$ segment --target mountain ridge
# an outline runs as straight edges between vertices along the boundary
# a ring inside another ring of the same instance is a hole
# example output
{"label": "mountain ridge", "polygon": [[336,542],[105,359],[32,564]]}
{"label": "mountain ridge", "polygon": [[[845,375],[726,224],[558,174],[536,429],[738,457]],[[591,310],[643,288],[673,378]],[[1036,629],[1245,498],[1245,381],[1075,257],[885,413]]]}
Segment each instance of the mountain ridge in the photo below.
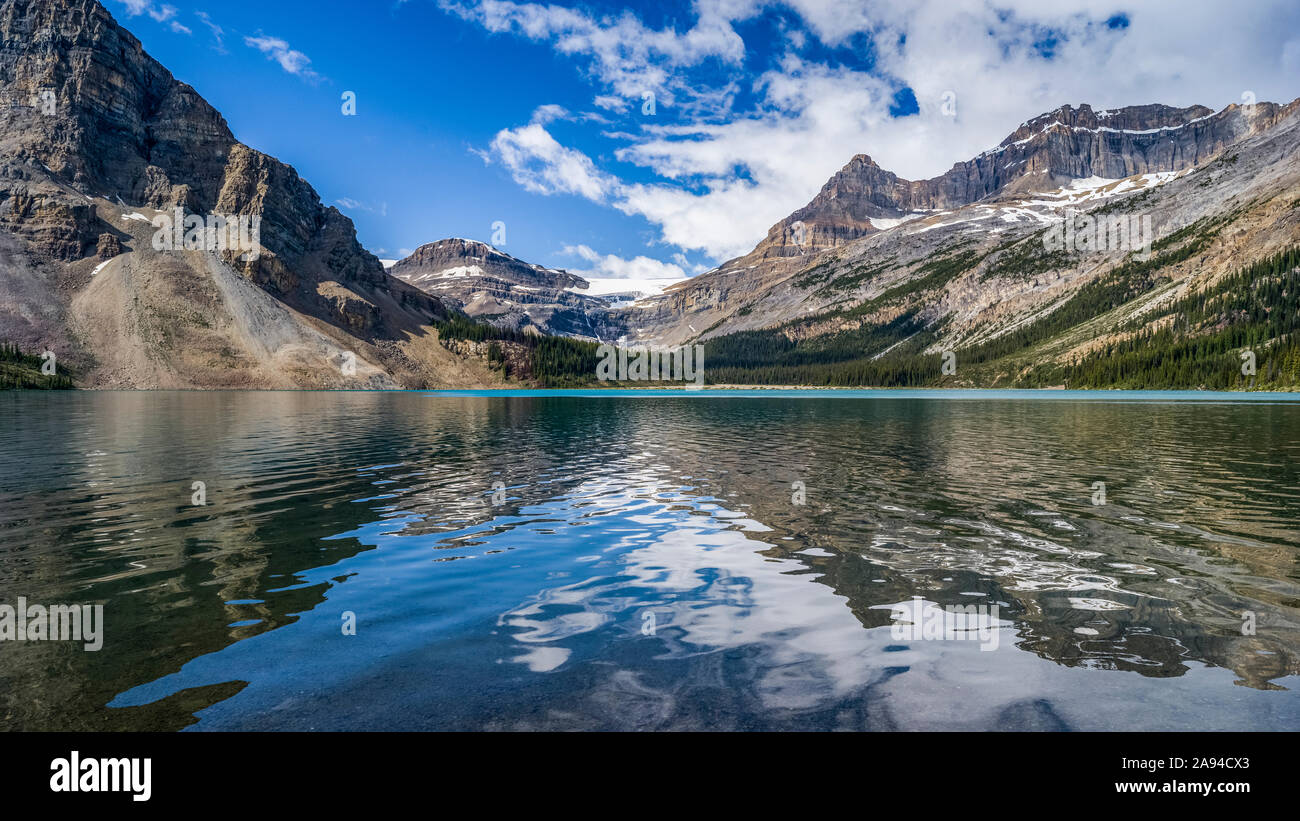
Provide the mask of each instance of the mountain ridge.
{"label": "mountain ridge", "polygon": [[[640,321],[657,340],[701,340],[713,354],[712,380],[747,383],[1060,387],[1091,379],[1093,387],[1300,387],[1300,353],[1294,328],[1300,309],[1287,260],[1300,240],[1300,100],[1281,106],[1266,103],[1244,117],[1231,105],[1212,123],[1239,136],[1216,152],[1201,152],[1180,170],[1149,171],[1124,178],[1093,177],[1070,179],[1058,188],[1019,190],[1011,187],[956,209],[934,212],[799,258],[777,258],[764,265],[756,252],[711,272],[656,307],[658,324]],[[1101,243],[1084,248],[1053,249],[1047,235],[1069,220],[1088,226],[1149,221],[1151,250]],[[1221,285],[1248,270],[1261,272],[1248,298],[1221,291]],[[1199,324],[1167,306],[1214,296]],[[1261,363],[1260,378],[1240,370],[1239,356]],[[949,373],[940,370],[940,353],[968,365]],[[1130,376],[1106,363],[1120,357],[1132,363]],[[1168,370],[1169,357],[1186,359],[1186,366]]]}
{"label": "mountain ridge", "polygon": [[[1098,178],[1109,184],[1143,176],[1137,187],[1161,185],[1174,175],[1198,169],[1249,137],[1267,132],[1300,109],[1300,99],[1285,105],[1258,102],[1248,111],[1234,103],[1215,113],[1202,105],[1178,108],[1160,105],[1133,106],[1096,113],[1089,105],[1059,107],[1021,124],[995,147],[926,181],[907,181],[881,168],[865,152],[854,156],[809,203],[775,224],[750,253],[728,261],[646,304],[627,325],[641,329],[640,340],[670,344],[691,339],[706,339],[735,331],[799,318],[783,304],[774,310],[754,311],[759,303],[750,297],[769,291],[849,246],[891,231],[929,230],[947,214],[1026,201],[1037,204],[1082,181]],[[1000,176],[994,168],[997,163],[1009,173]],[[827,309],[820,304],[806,313]]]}
{"label": "mountain ridge", "polygon": [[[1143,173],[1183,170],[1237,142],[1248,130],[1269,128],[1288,108],[1266,102],[1256,104],[1249,126],[1239,121],[1241,106],[1231,105],[1218,112],[1199,105],[1180,109],[1158,104],[1132,106],[1106,111],[1106,117],[1098,116],[1088,104],[1061,106],[1023,123],[996,146],[969,160],[955,163],[948,172],[922,180],[906,180],[880,167],[869,155],[860,152],[833,176],[809,203],[774,225],[755,249],[738,260],[801,255],[800,250],[821,251],[876,231],[870,217],[894,219],[919,212],[950,209],[968,205],[1007,190],[1025,190],[1016,184],[1032,176],[1043,176],[1054,183],[1088,177],[1123,178]],[[805,223],[805,243],[796,243],[791,227],[796,221]],[[1173,133],[1200,123],[1205,124],[1174,138]],[[1099,135],[1118,134],[1118,146]],[[1095,137],[1077,140],[1079,130]],[[1160,136],[1169,136],[1172,146],[1166,146]],[[863,215],[855,219],[850,212]]]}
{"label": "mountain ridge", "polygon": [[[1300,235],[1300,101],[1211,108],[1149,104],[1110,109],[1065,105],[1021,123],[997,145],[927,180],[903,180],[860,152],[829,178],[809,202],[775,224],[751,252],[656,294],[633,300],[588,295],[583,277],[517,259],[485,243],[455,238],[426,243],[388,269],[357,240],[355,227],[289,165],[236,141],[221,113],[164,68],[95,0],[0,0],[0,337],[27,352],[48,347],[90,387],[476,387],[539,378],[591,381],[595,342],[668,345],[704,342],[726,379],[884,380],[885,384],[948,384],[931,366],[937,353],[957,351],[978,365],[961,384],[1040,384],[1057,376],[1108,373],[1097,361],[1142,339],[1244,355],[1243,340],[1257,339],[1270,373],[1290,373],[1291,326],[1275,318],[1300,313],[1285,265]],[[1052,248],[1046,236],[1066,220],[1150,222],[1148,247]],[[1213,291],[1217,306],[1237,298],[1213,289],[1257,267],[1270,286],[1233,310],[1200,304],[1175,317],[1165,307]],[[173,214],[209,225],[176,248],[160,248],[156,228]],[[255,248],[211,244],[219,225],[256,217]],[[1180,377],[1224,382],[1224,373],[1192,370]]]}
{"label": "mountain ridge", "polygon": [[[0,5],[0,256],[7,271],[0,279],[7,310],[0,312],[0,335],[25,347],[47,347],[77,366],[91,386],[154,387],[421,386],[495,381],[488,369],[467,364],[438,346],[432,325],[452,315],[436,298],[387,275],[378,259],[359,244],[352,221],[321,198],[293,168],[236,140],[220,113],[145,52],[141,44],[96,0],[2,1]],[[142,225],[179,206],[185,214],[260,217],[259,249],[155,250]],[[277,332],[249,326],[239,318],[266,309],[280,318]],[[91,269],[85,258],[100,248],[121,248],[120,261]],[[99,300],[84,298],[91,287],[102,292]],[[111,292],[119,308],[105,310]]]}

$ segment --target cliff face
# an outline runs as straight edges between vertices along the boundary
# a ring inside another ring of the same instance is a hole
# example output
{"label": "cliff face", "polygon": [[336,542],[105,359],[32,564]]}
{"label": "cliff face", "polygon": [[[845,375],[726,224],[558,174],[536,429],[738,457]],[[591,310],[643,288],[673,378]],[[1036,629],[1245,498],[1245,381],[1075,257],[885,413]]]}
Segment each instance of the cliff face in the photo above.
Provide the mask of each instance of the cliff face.
{"label": "cliff face", "polygon": [[[387,275],[379,261],[359,244],[351,221],[334,208],[323,206],[315,190],[288,165],[237,142],[222,116],[189,86],[176,80],[96,0],[0,0],[0,261],[10,264],[0,283],[7,299],[0,313],[0,336],[64,352],[91,374],[90,383],[148,385],[155,376],[103,375],[103,356],[86,345],[103,331],[73,309],[92,276],[118,277],[127,266],[137,273],[134,288],[142,272],[188,271],[203,280],[162,301],[157,310],[186,316],[185,293],[213,286],[209,262],[238,275],[238,294],[229,294],[217,314],[233,324],[246,299],[261,300],[243,287],[250,284],[293,314],[293,323],[330,337],[343,352],[355,351],[372,365],[380,382],[426,384],[440,381],[431,364],[396,350],[430,334],[426,323],[450,315],[440,300]],[[179,206],[183,214],[260,217],[260,248],[157,251],[141,226]],[[253,384],[338,384],[340,373],[335,363],[300,358],[291,372],[259,373]],[[142,344],[144,360],[165,360],[161,371],[171,383],[203,385],[213,375],[132,336],[119,344]],[[126,266],[113,262],[92,274],[80,260],[118,246]],[[264,358],[275,353],[246,351],[246,340],[229,339],[231,368],[239,369],[240,353]]]}
{"label": "cliff face", "polygon": [[1234,104],[1217,113],[1202,106],[1179,108],[1161,105],[1144,105],[1097,112],[1087,105],[1062,107],[1027,121],[995,147],[935,178],[911,182],[881,168],[867,155],[859,154],[831,178],[813,200],[771,228],[768,235],[745,260],[799,257],[833,248],[875,232],[908,214],[958,208],[1004,192],[1048,191],[1072,180],[1093,177],[1120,179],[1140,174],[1185,171],[1253,133],[1269,128],[1278,121],[1282,108],[1272,103],[1260,103],[1247,109]]}
{"label": "cliff face", "polygon": [[190,87],[176,81],[162,66],[145,54],[139,41],[115,23],[109,13],[95,0],[6,0],[0,4],[0,80],[6,105],[0,120],[5,126],[5,158],[20,163],[33,159],[78,188],[121,196],[128,201],[158,207],[181,204],[200,211],[214,204],[221,186],[226,157],[235,141],[222,117]]}
{"label": "cliff face", "polygon": [[524,286],[558,290],[574,287],[585,288],[588,284],[586,280],[567,271],[551,269],[522,261],[485,243],[466,239],[450,238],[421,245],[408,257],[397,262],[390,271],[393,275],[407,281],[418,279],[426,280],[444,274],[448,280],[463,277],[489,277]]}

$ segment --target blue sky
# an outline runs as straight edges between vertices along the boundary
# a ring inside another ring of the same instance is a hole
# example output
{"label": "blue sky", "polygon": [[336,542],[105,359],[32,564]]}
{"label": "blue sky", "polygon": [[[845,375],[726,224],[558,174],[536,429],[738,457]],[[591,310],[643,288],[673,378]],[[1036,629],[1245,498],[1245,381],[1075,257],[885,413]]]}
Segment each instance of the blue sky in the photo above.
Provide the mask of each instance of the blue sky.
{"label": "blue sky", "polygon": [[[1240,3],[1226,22],[1221,4],[1196,0],[1149,0],[1145,2],[936,0],[878,3],[871,0],[703,0],[612,5],[459,0],[186,3],[182,0],[107,0],[106,6],[160,61],[223,112],[237,138],[296,167],[321,195],[355,220],[362,243],[381,257],[397,258],[422,243],[453,235],[491,241],[495,221],[505,224],[504,250],[522,259],[599,276],[692,275],[751,248],[775,222],[811,198],[831,174],[859,152],[907,178],[929,177],[997,143],[1023,120],[1066,103],[1110,107],[1151,102],[1219,107],[1248,99],[1288,101],[1300,95],[1300,6],[1283,0]],[[356,116],[344,116],[342,94],[356,93]]]}

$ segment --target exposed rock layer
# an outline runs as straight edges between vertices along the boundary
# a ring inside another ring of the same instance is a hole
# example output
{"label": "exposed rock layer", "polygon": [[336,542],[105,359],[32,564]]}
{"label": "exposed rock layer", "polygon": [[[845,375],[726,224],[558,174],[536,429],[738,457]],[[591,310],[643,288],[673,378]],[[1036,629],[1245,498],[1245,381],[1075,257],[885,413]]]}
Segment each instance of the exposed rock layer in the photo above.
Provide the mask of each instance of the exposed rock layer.
{"label": "exposed rock layer", "polygon": [[392,275],[433,295],[470,316],[510,329],[591,339],[607,337],[607,301],[573,292],[567,289],[588,287],[588,281],[570,273],[524,262],[489,245],[473,240],[450,238],[423,245],[389,269]]}
{"label": "exposed rock layer", "polygon": [[[675,342],[705,334],[711,336],[788,321],[832,307],[806,293],[789,293],[760,311],[754,308],[800,273],[833,260],[841,250],[886,231],[908,232],[932,225],[943,214],[968,208],[1009,206],[1090,178],[1117,180],[1141,175],[1170,174],[1199,168],[1250,138],[1268,133],[1296,112],[1297,102],[1286,106],[1263,102],[1247,107],[1231,105],[1216,113],[1200,105],[1180,109],[1162,105],[1133,106],[1111,111],[1095,111],[1087,105],[1065,106],[1024,123],[996,147],[930,180],[908,181],[880,168],[868,155],[859,154],[835,174],[808,204],[773,226],[754,250],[637,307],[623,321],[647,340]],[[840,308],[854,305],[854,290],[839,291]],[[939,231],[932,239],[951,238],[951,232]],[[895,228],[899,219],[912,220]]]}
{"label": "exposed rock layer", "polygon": [[[212,368],[195,369],[190,357],[158,348],[168,341],[127,336],[118,345],[144,345],[134,360],[165,363],[147,373],[106,375],[107,353],[89,347],[103,329],[83,324],[110,320],[97,309],[93,320],[72,310],[90,282],[88,258],[128,257],[103,269],[109,279],[128,269],[139,275],[187,270],[213,280],[212,261],[264,292],[290,312],[296,325],[323,324],[341,351],[356,353],[392,384],[438,384],[438,363],[420,361],[430,322],[450,315],[440,300],[387,275],[378,259],[359,245],[352,222],[335,208],[323,206],[316,192],[290,166],[237,142],[222,116],[192,88],[176,80],[95,0],[0,0],[0,240],[0,263],[10,267],[1,278],[0,337],[66,354],[82,368],[88,383],[151,386],[159,380],[199,387],[212,381]],[[156,251],[142,225],[177,206],[186,214],[260,217],[260,249]],[[251,384],[282,385],[352,384],[336,360],[306,361],[289,373],[258,367]],[[221,307],[203,302],[193,288],[181,288],[158,305],[175,319],[217,310],[214,322],[235,324],[229,299]],[[216,358],[250,374],[248,356],[264,362],[276,352],[255,352],[237,335],[224,337]]]}

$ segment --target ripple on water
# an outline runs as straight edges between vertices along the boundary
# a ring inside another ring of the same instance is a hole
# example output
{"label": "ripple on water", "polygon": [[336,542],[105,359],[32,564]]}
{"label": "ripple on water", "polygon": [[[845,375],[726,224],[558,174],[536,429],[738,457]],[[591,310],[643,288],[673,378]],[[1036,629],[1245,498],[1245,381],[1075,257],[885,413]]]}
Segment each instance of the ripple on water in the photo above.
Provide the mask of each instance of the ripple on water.
{"label": "ripple on water", "polygon": [[[1195,699],[1206,728],[1297,728],[1298,588],[1294,571],[1300,530],[1296,462],[1300,406],[979,400],[723,398],[700,399],[455,398],[396,393],[6,395],[0,413],[23,424],[0,426],[0,452],[14,469],[0,476],[0,598],[105,603],[110,653],[61,655],[59,646],[1,647],[0,695],[9,726],[30,729],[123,728],[605,728],[974,729],[1035,727],[1185,729],[1187,699]],[[931,607],[997,607],[997,649],[965,641],[900,641],[891,636],[892,609],[919,596]],[[206,504],[193,504],[194,482],[204,482]],[[1094,504],[1094,482],[1105,482],[1106,504]],[[1025,713],[1023,703],[1045,704],[1050,716]],[[1244,612],[1254,613],[1257,630],[1243,635]]]}

